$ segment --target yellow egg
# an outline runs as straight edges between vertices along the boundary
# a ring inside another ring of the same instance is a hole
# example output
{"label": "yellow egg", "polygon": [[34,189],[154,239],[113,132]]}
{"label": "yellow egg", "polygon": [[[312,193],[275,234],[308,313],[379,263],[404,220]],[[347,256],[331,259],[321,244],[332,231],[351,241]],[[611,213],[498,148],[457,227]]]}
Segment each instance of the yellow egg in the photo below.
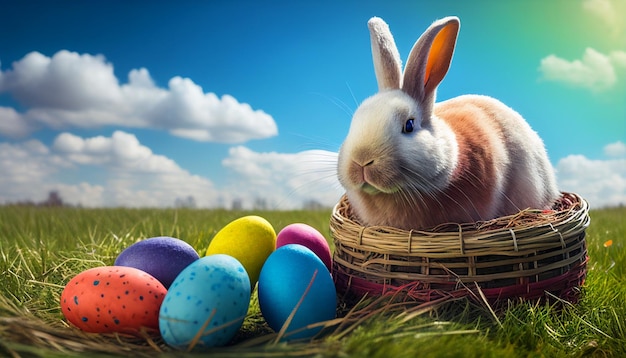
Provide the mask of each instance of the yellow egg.
{"label": "yellow egg", "polygon": [[269,255],[275,250],[276,244],[276,234],[274,229],[270,223],[262,217],[252,215],[239,218],[231,222],[221,229],[214,237],[210,243],[206,252],[206,256],[216,254],[224,254],[229,255],[237,259],[244,266],[249,276],[252,288],[256,285],[262,267]]}

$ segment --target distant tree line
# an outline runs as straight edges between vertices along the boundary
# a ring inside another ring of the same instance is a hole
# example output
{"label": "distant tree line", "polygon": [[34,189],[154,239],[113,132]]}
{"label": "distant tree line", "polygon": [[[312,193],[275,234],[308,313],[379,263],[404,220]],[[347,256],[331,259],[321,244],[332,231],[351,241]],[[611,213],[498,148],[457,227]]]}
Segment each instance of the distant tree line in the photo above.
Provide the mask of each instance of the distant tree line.
{"label": "distant tree line", "polygon": [[75,206],[64,202],[57,190],[53,190],[48,192],[48,196],[46,199],[40,202],[36,202],[31,200],[26,200],[14,202],[9,202],[4,205],[26,206],[41,207],[62,207]]}
{"label": "distant tree line", "polygon": [[[303,202],[301,209],[309,211],[312,210],[324,210],[330,207],[326,206],[318,201],[311,199]],[[254,210],[273,210],[274,205],[270,204],[265,198],[256,198],[253,203],[252,208]],[[239,211],[244,210],[244,205],[243,200],[239,198],[236,198],[232,201],[230,209],[235,211]]]}
{"label": "distant tree line", "polygon": [[[38,207],[69,207],[76,206],[80,207],[82,205],[72,205],[65,202],[64,201],[58,191],[54,190],[48,192],[48,197],[44,200],[40,202],[29,200],[13,202],[9,202],[3,205],[29,206]],[[184,208],[193,209],[197,208],[196,199],[192,196],[188,196],[183,198],[176,198],[174,204],[174,208]],[[316,200],[311,199],[304,202],[302,206],[302,210],[322,210],[329,208]],[[253,204],[252,210],[272,210],[272,207],[265,198],[256,198]],[[243,200],[239,198],[236,198],[232,201],[230,209],[236,211],[244,210],[244,205]]]}

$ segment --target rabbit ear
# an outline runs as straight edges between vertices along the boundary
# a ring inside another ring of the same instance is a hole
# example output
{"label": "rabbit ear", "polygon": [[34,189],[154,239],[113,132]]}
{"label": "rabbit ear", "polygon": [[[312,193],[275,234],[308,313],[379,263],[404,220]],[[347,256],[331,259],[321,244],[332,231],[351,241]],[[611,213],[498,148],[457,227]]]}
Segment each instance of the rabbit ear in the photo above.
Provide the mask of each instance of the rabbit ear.
{"label": "rabbit ear", "polygon": [[377,17],[373,17],[368,22],[368,26],[370,33],[372,52],[375,70],[379,91],[387,89],[400,89],[401,67],[401,60],[395,42],[387,24],[381,19]]}
{"label": "rabbit ear", "polygon": [[455,47],[456,40],[460,25],[460,20],[456,17],[446,17],[435,22],[428,28],[415,44],[411,51],[405,68],[402,89],[419,102],[423,102],[427,100],[434,102],[434,96],[436,88],[448,71]]}

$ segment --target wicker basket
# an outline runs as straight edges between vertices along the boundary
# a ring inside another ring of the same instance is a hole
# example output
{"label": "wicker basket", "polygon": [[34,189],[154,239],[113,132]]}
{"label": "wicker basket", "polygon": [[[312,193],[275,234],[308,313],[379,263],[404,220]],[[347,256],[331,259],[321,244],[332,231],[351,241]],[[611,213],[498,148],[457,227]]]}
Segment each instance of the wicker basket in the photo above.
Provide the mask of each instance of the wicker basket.
{"label": "wicker basket", "polygon": [[464,224],[444,224],[427,231],[409,231],[388,227],[363,227],[354,219],[348,200],[344,195],[334,209],[329,223],[335,246],[333,274],[338,291],[345,294],[364,295],[401,294],[407,299],[423,302],[466,296],[482,297],[491,304],[498,305],[511,299],[535,300],[552,296],[575,302],[586,275],[587,253],[584,230],[589,226],[588,204],[584,199],[574,193],[562,193],[551,211],[524,210],[514,215],[498,218],[490,221]]}

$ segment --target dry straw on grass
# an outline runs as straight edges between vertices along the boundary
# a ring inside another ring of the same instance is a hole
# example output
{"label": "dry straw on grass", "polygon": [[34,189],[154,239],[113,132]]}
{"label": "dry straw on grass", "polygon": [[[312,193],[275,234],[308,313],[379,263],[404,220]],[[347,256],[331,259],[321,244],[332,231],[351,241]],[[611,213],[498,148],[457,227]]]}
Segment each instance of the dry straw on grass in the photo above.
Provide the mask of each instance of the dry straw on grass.
{"label": "dry straw on grass", "polygon": [[[419,305],[396,299],[393,295],[375,298],[365,298],[350,305],[342,304],[338,307],[338,318],[306,327],[320,326],[324,327],[320,335],[311,340],[291,342],[287,345],[278,341],[280,334],[267,331],[254,333],[249,337],[244,331],[228,346],[209,349],[204,352],[221,356],[244,357],[304,356],[317,355],[336,350],[344,338],[363,324],[384,316],[388,320],[387,329],[377,333],[377,340],[393,339],[395,335],[422,335],[435,334],[439,335],[478,334],[476,329],[448,330],[440,330],[438,326],[446,322],[434,322],[419,326],[405,325],[409,320],[436,310],[443,302],[428,302]],[[185,352],[178,352],[167,346],[156,332],[141,332],[138,336],[86,333],[66,325],[60,321],[47,322],[6,302],[0,302],[3,309],[12,311],[8,317],[0,317],[0,356],[18,357],[27,356],[70,356],[98,355],[117,356],[152,357],[158,354],[180,356]],[[247,320],[257,321],[258,317],[248,317]]]}
{"label": "dry straw on grass", "polygon": [[334,275],[338,288],[348,294],[361,295],[365,293],[377,295],[400,292],[408,299],[421,302],[472,295],[485,297],[490,304],[501,304],[510,299],[535,299],[554,296],[570,301],[576,300],[578,289],[582,284],[586,275],[587,252],[585,240],[585,230],[589,224],[588,206],[585,200],[576,194],[563,193],[554,205],[553,210],[523,210],[514,215],[502,217],[490,221],[462,224],[444,224],[429,230],[402,230],[390,227],[363,227],[354,217],[347,198],[343,197],[333,210],[330,225],[335,244]]}

